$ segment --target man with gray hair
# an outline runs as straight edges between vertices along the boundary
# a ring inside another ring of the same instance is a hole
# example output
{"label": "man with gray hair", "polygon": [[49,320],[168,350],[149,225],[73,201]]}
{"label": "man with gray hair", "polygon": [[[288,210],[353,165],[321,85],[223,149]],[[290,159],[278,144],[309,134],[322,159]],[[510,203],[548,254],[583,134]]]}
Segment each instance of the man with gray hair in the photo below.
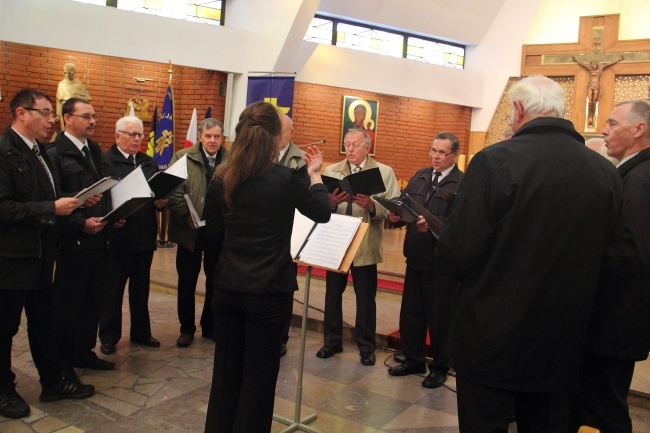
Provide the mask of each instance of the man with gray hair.
{"label": "man with gray hair", "polygon": [[474,156],[461,183],[454,208],[437,244],[440,260],[449,262],[440,268],[453,270],[458,281],[450,335],[450,362],[457,374],[457,395],[460,432],[506,432],[514,412],[519,432],[567,432],[568,394],[574,383],[596,292],[601,263],[607,250],[622,238],[621,202],[622,183],[613,165],[584,146],[584,140],[569,121],[564,119],[564,92],[557,83],[542,75],[523,78],[509,90],[513,137],[486,148]]}
{"label": "man with gray hair", "polygon": [[198,127],[198,141],[191,147],[176,152],[172,158],[170,165],[186,154],[188,178],[184,184],[169,195],[170,220],[168,234],[169,241],[177,243],[176,265],[178,276],[178,315],[180,323],[180,335],[177,341],[177,346],[184,347],[191,345],[196,331],[195,318],[195,296],[196,286],[202,262],[206,279],[205,300],[200,322],[204,338],[214,339],[214,322],[211,305],[214,287],[212,282],[221,249],[220,245],[208,240],[205,231],[205,227],[195,228],[184,195],[188,195],[199,216],[202,217],[205,201],[205,196],[216,167],[227,160],[227,150],[222,146],[224,139],[223,123],[215,119],[209,118],[203,120]]}
{"label": "man with gray hair", "polygon": [[[109,231],[110,248],[108,262],[107,287],[99,323],[100,350],[104,354],[109,355],[115,352],[122,333],[122,305],[125,286],[129,282],[130,341],[147,347],[160,347],[160,342],[152,336],[149,316],[148,303],[150,284],[150,269],[156,244],[157,228],[157,218],[156,211],[162,211],[167,205],[167,199],[160,198],[143,206],[119,224],[119,228]],[[115,143],[104,155],[104,163],[110,176],[124,178],[140,165],[147,180],[159,171],[154,159],[140,151],[144,135],[142,121],[134,116],[124,116],[116,122]]]}
{"label": "man with gray hair", "polygon": [[598,293],[581,364],[577,398],[572,401],[572,411],[573,425],[585,424],[609,433],[632,433],[632,427],[627,400],[636,362],[647,359],[650,348],[650,222],[650,208],[647,203],[650,192],[650,103],[646,100],[633,100],[619,103],[610,114],[602,132],[607,150],[607,155],[620,161],[617,169],[623,181],[623,213],[624,223],[637,250],[635,263],[621,276],[603,279],[601,288]]}

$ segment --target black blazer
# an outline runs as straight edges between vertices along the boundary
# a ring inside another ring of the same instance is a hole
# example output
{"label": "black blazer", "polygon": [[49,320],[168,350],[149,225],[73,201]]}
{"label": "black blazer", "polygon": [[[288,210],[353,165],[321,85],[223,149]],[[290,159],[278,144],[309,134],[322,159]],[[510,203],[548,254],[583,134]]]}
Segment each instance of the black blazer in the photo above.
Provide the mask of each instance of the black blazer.
{"label": "black blazer", "polygon": [[223,198],[223,185],[221,179],[215,178],[208,190],[204,212],[208,236],[213,243],[223,239],[221,256],[215,272],[215,285],[217,290],[235,293],[259,295],[297,290],[296,273],[290,254],[290,242],[295,208],[314,221],[324,223],[330,220],[330,203],[327,188],[321,184],[314,185],[309,189],[303,181],[297,177],[295,170],[275,164],[269,172],[240,184],[233,192],[233,209],[228,209]]}

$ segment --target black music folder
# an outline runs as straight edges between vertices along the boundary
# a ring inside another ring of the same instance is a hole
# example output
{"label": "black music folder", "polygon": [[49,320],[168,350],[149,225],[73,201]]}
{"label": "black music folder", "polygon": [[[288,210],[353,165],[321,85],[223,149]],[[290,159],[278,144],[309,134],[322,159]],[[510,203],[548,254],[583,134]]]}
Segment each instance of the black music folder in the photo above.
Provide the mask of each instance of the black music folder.
{"label": "black music folder", "polygon": [[137,167],[116,185],[111,190],[112,210],[99,221],[102,222],[107,221],[112,223],[128,217],[146,203],[153,199],[154,195],[145,177],[141,167]]}
{"label": "black music folder", "polygon": [[148,180],[149,186],[154,193],[156,199],[162,199],[166,197],[177,188],[184,183],[188,176],[187,171],[187,157],[184,155],[164,172],[157,172]]}
{"label": "black music folder", "polygon": [[74,197],[80,200],[80,207],[91,197],[105,192],[110,189],[118,183],[119,183],[120,179],[115,177],[104,177],[90,186],[78,192]]}
{"label": "black music folder", "polygon": [[427,209],[406,193],[406,197],[409,199],[409,203],[413,210],[423,217],[426,221],[433,236],[438,239],[443,228],[444,224],[442,220],[430,213]]}
{"label": "black music folder", "polygon": [[328,176],[321,175],[323,182],[327,187],[330,194],[337,188],[348,193],[351,197],[357,194],[362,194],[370,196],[384,192],[386,189],[378,167],[370,169],[361,171],[347,176],[342,179],[338,179]]}
{"label": "black music folder", "polygon": [[384,207],[394,214],[399,215],[404,222],[409,223],[417,222],[419,218],[419,214],[410,207],[407,202],[395,199],[385,199],[380,197],[374,196],[373,199],[380,203]]}

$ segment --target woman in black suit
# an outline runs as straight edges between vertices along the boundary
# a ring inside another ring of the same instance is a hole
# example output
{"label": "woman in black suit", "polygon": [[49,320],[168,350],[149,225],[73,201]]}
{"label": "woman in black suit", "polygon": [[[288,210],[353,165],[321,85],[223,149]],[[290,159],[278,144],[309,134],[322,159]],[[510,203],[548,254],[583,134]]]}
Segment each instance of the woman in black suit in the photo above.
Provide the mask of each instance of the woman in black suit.
{"label": "woman in black suit", "polygon": [[215,292],[213,300],[216,339],[213,380],[207,415],[205,433],[268,433],[271,428],[275,390],[280,361],[280,345],[286,313],[288,292],[297,290],[296,273],[290,254],[290,241],[295,209],[317,222],[327,222],[330,217],[330,204],[328,192],[320,177],[323,155],[317,148],[310,148],[305,156],[311,183],[310,189],[294,170],[275,163],[278,159],[281,122],[278,111],[268,103],[256,102],[246,108],[240,116],[229,160],[217,172],[206,196],[205,215],[208,235],[215,242],[223,242],[222,252],[215,274]]}

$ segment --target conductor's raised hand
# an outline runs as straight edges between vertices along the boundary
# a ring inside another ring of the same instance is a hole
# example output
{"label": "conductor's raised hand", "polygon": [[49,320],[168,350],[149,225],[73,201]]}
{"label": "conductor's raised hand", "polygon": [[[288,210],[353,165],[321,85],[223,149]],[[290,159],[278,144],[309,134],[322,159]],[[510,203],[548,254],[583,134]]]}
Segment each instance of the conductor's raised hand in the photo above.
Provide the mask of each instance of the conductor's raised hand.
{"label": "conductor's raised hand", "polygon": [[312,173],[319,173],[323,163],[323,152],[319,150],[318,146],[308,146],[304,156],[304,160],[308,168],[308,172],[311,176]]}

